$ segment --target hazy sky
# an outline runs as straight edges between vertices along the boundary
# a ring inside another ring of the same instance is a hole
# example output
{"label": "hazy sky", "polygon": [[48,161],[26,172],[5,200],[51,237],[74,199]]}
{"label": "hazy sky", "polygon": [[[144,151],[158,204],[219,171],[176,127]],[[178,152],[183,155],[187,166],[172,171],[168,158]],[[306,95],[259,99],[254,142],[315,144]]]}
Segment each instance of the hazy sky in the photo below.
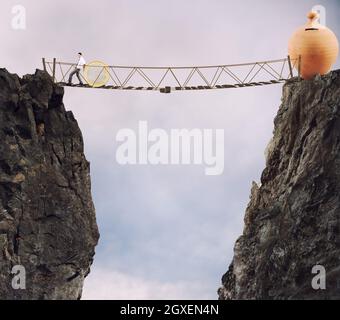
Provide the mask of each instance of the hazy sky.
{"label": "hazy sky", "polygon": [[[165,95],[154,92],[127,92],[66,88],[64,101],[67,109],[73,111],[83,132],[87,157],[91,164],[92,189],[101,237],[92,271],[85,283],[84,299],[144,299],[183,298],[216,299],[221,277],[231,263],[234,243],[242,231],[244,212],[247,205],[252,181],[258,181],[264,166],[264,150],[272,135],[274,117],[280,104],[282,85],[265,87],[201,92],[183,92]],[[88,61],[99,59],[109,64],[124,65],[190,65],[225,64],[282,58],[286,57],[288,39],[296,28],[305,23],[307,12],[318,3],[327,8],[327,24],[340,36],[340,0],[317,1],[301,0],[274,1],[270,0],[212,0],[208,1],[194,0],[163,0],[59,1],[3,0],[0,14],[1,66],[20,76],[41,67],[41,57],[74,62],[78,51],[82,51]],[[120,128],[136,128],[140,120],[147,120],[151,128],[200,128],[225,129],[225,170],[223,176],[205,176],[203,168],[198,166],[148,166],[122,167],[115,162],[116,134]],[[27,29],[19,31],[11,29],[11,8],[18,4],[24,5],[27,15]]]}

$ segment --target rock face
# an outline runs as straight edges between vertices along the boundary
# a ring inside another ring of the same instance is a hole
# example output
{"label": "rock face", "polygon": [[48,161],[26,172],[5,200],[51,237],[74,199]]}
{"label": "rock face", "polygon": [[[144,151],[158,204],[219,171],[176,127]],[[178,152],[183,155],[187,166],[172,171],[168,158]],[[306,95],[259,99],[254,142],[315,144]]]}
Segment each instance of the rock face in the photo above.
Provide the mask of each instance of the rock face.
{"label": "rock face", "polygon": [[[275,121],[274,135],[267,151],[267,163],[261,178],[261,185],[253,184],[250,202],[246,211],[244,232],[235,245],[233,262],[222,280],[223,286],[219,290],[219,299],[340,299],[340,71],[335,71],[325,76],[309,81],[291,81],[284,86],[282,103]],[[320,271],[315,270],[316,274],[311,273],[315,265],[324,266],[326,273],[326,290],[316,290],[311,287],[314,276],[317,284],[323,284]]]}
{"label": "rock face", "polygon": [[[95,247],[99,237],[90,187],[89,165],[83,153],[83,139],[78,125],[71,112],[66,112],[63,103],[64,89],[55,85],[47,74],[37,70],[35,75],[24,76],[21,80],[18,76],[9,73],[4,69],[0,69],[0,245],[0,299],[80,299],[84,279],[88,273],[93,259]],[[16,265],[24,266],[26,273],[26,289],[13,289],[12,283],[22,285],[23,273],[19,270],[16,278],[11,272]]]}

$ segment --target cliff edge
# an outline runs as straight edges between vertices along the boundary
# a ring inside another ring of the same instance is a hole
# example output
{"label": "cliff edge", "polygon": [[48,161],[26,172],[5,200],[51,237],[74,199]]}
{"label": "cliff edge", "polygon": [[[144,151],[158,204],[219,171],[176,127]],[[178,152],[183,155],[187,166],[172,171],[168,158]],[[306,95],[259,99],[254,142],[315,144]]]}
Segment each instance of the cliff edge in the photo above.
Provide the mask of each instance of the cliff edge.
{"label": "cliff edge", "polygon": [[[282,102],[275,121],[274,136],[268,147],[266,165],[262,175],[260,185],[253,183],[250,202],[246,211],[243,235],[237,240],[234,251],[234,257],[228,272],[223,277],[222,282],[223,286],[219,289],[219,298],[223,300],[228,299],[340,299],[340,70],[310,81],[301,81],[291,80],[284,86]],[[326,289],[313,290],[312,283],[313,277],[320,275],[312,273],[313,267],[317,265],[322,266],[326,272],[325,277]]]}
{"label": "cliff edge", "polygon": [[[64,90],[53,83],[49,75],[39,70],[33,75],[28,75],[20,78],[4,69],[0,69],[0,243],[0,299],[80,299],[84,279],[89,272],[97,242],[99,237],[91,194],[89,164],[84,156],[82,134],[72,113],[65,110],[63,103]],[[24,267],[26,274],[17,274],[25,277],[25,289],[17,289],[13,281],[15,266]]]}

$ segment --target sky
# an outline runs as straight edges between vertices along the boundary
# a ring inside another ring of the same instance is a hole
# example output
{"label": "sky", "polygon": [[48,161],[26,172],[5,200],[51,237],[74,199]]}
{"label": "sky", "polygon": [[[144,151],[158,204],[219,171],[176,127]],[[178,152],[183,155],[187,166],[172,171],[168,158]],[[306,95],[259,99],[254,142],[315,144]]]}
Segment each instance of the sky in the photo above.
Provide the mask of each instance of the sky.
{"label": "sky", "polygon": [[[101,236],[91,272],[85,282],[83,299],[216,299],[222,277],[232,260],[234,242],[242,234],[244,213],[248,203],[252,181],[258,182],[265,165],[264,151],[272,135],[274,118],[280,105],[282,84],[263,87],[197,92],[179,92],[168,95],[152,92],[118,91],[66,88],[64,102],[67,110],[72,110],[83,133],[86,157],[91,163],[92,192]],[[56,58],[63,61],[76,62],[76,53],[82,51],[87,61],[100,60],[109,64],[150,66],[175,65],[207,65],[228,64],[286,58],[289,39],[295,29],[306,22],[306,14],[314,5],[321,4],[327,9],[327,26],[340,36],[340,0],[287,0],[283,1],[261,0],[253,1],[203,0],[142,0],[60,1],[2,0],[0,15],[0,66],[21,76],[42,68],[41,57]],[[117,144],[115,138],[118,130],[126,128],[137,129],[139,121],[147,121],[150,128],[175,129],[225,129],[225,170],[221,176],[206,176],[202,167],[193,165],[161,166],[120,166],[115,159]],[[12,7],[19,4],[26,8],[26,29],[18,30],[12,29]],[[334,68],[340,67],[339,60]]]}

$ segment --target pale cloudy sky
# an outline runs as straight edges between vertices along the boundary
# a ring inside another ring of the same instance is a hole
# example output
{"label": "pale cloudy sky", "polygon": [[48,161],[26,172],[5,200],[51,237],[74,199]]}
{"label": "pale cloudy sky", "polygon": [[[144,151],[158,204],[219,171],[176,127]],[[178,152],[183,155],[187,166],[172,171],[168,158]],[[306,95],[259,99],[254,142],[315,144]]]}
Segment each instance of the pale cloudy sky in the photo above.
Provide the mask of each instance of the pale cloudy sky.
{"label": "pale cloudy sky", "polygon": [[[83,132],[87,157],[91,164],[92,187],[101,237],[91,274],[85,282],[84,299],[164,299],[169,298],[215,299],[220,280],[232,259],[234,242],[242,231],[244,212],[247,205],[252,180],[258,181],[264,166],[264,150],[271,137],[274,117],[280,104],[282,85],[268,87],[202,92],[182,92],[168,95],[146,92],[125,92],[66,88],[64,101],[67,109],[73,111]],[[225,64],[282,58],[287,56],[287,41],[295,28],[305,23],[307,12],[318,3],[327,8],[327,25],[340,35],[340,0],[287,0],[283,1],[261,0],[213,0],[209,1],[195,0],[161,0],[61,1],[4,0],[0,12],[1,66],[17,74],[33,73],[36,68],[41,68],[41,57],[56,58],[65,61],[76,61],[75,53],[82,50],[88,61],[99,59],[111,64],[122,65],[194,65]],[[151,128],[200,128],[225,129],[225,170],[223,176],[205,177],[203,168],[198,166],[152,166],[120,167],[115,160],[115,135],[120,128],[136,128],[140,120],[147,120]],[[27,10],[27,28],[23,32],[11,29],[11,7],[22,4]]]}

